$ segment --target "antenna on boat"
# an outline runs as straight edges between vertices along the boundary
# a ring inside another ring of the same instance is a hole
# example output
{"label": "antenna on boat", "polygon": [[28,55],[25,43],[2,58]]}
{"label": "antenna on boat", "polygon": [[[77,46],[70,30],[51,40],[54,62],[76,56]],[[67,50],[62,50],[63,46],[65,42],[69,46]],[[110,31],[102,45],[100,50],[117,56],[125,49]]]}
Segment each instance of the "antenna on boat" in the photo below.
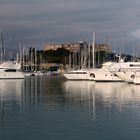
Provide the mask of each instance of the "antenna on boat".
{"label": "antenna on boat", "polygon": [[95,47],[95,32],[93,32],[93,40],[92,47],[92,51],[93,61],[92,59],[93,63],[93,70],[95,66],[94,65],[94,59],[95,55],[94,57]]}

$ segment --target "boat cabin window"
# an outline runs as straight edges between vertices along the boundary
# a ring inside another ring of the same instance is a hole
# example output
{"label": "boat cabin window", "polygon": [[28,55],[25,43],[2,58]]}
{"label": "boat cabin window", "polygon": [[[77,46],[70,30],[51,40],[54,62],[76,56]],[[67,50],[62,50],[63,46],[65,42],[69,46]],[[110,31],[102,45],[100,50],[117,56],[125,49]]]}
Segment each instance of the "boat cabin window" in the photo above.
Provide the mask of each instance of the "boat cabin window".
{"label": "boat cabin window", "polygon": [[140,65],[132,64],[130,64],[130,67],[140,67]]}
{"label": "boat cabin window", "polygon": [[3,70],[6,72],[16,72],[16,69],[5,69],[7,70]]}
{"label": "boat cabin window", "polygon": [[87,74],[87,72],[69,72],[69,74]]}

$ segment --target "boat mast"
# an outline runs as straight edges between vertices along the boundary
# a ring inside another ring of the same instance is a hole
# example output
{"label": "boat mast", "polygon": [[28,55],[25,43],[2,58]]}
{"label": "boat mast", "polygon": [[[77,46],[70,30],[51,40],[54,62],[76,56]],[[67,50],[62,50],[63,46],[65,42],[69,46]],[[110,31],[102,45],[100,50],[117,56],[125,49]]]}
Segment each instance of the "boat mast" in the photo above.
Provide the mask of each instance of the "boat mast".
{"label": "boat mast", "polygon": [[88,69],[90,69],[90,42],[88,45]]}
{"label": "boat mast", "polygon": [[22,46],[21,42],[19,43],[20,49],[20,55],[19,62],[21,65],[22,61]]}
{"label": "boat mast", "polygon": [[4,55],[4,49],[3,36],[2,32],[0,33],[1,37],[1,53],[0,60],[3,61]]}
{"label": "boat mast", "polygon": [[37,52],[35,47],[35,53],[34,51],[35,55],[35,63],[34,61],[35,65],[35,71],[37,71]]}
{"label": "boat mast", "polygon": [[132,47],[133,45],[133,61],[135,57],[134,49],[134,41]]}
{"label": "boat mast", "polygon": [[71,70],[71,52],[69,55],[69,70]]}
{"label": "boat mast", "polygon": [[93,70],[95,66],[94,62],[94,59],[95,55],[94,57],[95,47],[95,32],[93,32],[93,37],[92,50],[92,55],[93,61],[92,59],[93,63]]}

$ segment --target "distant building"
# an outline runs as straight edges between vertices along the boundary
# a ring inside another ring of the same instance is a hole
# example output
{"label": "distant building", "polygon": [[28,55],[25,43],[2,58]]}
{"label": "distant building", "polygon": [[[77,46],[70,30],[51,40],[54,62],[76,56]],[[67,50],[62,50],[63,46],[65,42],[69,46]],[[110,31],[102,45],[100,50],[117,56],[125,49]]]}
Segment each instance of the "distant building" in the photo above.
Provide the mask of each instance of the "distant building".
{"label": "distant building", "polygon": [[96,44],[95,47],[95,51],[97,52],[102,51],[111,52],[111,46],[110,46],[106,44]]}
{"label": "distant building", "polygon": [[57,50],[59,48],[66,48],[64,49],[71,51],[69,52],[73,52],[79,50],[80,46],[80,43],[65,43],[63,44],[47,44],[44,48],[45,51],[50,50]]}
{"label": "distant building", "polygon": [[60,44],[47,44],[44,49],[45,51],[50,50],[57,50],[58,48],[62,48],[62,45]]}
{"label": "distant building", "polygon": [[[72,43],[72,42],[60,44],[48,44],[44,47],[44,51],[51,50],[57,50],[59,48],[65,48],[65,49],[70,51],[71,52],[75,52],[84,47],[85,45],[88,46],[88,43],[80,41],[77,43]],[[111,52],[111,46],[110,46],[106,44],[96,44],[95,47],[95,52],[102,51]]]}

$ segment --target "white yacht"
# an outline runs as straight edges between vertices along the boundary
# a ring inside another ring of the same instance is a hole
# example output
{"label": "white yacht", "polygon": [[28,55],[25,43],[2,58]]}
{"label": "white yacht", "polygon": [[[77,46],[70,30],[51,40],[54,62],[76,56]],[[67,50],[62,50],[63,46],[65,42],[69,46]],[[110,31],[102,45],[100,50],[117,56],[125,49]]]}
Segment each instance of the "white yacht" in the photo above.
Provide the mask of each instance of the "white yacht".
{"label": "white yacht", "polygon": [[94,68],[90,74],[90,76],[92,76],[95,81],[99,82],[106,81],[104,82],[109,82],[122,81],[122,79],[121,79],[115,74],[111,72],[110,73],[110,69],[114,69],[117,63],[115,62],[107,62],[103,63],[101,68],[95,69]]}
{"label": "white yacht", "polygon": [[10,61],[4,61],[0,63],[0,79],[23,79],[24,78],[24,74],[20,71],[21,65],[18,63]]}
{"label": "white yacht", "polygon": [[140,62],[121,62],[117,64],[116,67],[115,71],[114,72],[119,78],[127,82],[132,83],[135,77],[135,71],[140,70]]}

